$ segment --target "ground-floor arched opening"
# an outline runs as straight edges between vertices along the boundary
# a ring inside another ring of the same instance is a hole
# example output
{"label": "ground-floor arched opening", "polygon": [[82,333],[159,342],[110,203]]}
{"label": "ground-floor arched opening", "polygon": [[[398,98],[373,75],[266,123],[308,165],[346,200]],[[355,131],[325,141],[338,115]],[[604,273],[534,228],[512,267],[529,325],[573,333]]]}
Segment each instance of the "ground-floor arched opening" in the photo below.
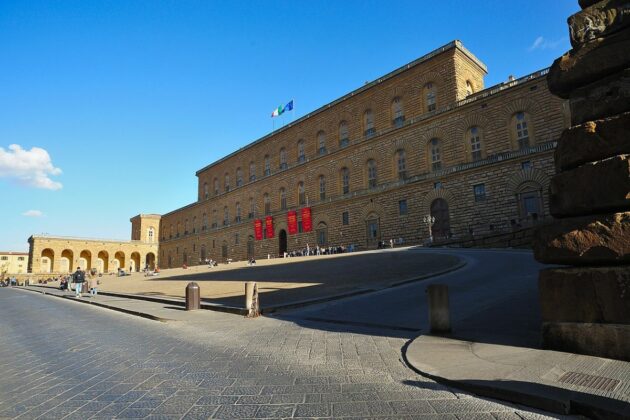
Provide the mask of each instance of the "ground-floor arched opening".
{"label": "ground-floor arched opening", "polygon": [[133,252],[130,257],[130,272],[136,272],[140,270],[140,254],[137,252]]}
{"label": "ground-floor arched opening", "polygon": [[432,229],[433,238],[446,239],[450,237],[450,216],[448,202],[442,198],[437,198],[431,203],[430,210],[431,216],[435,218]]}
{"label": "ground-floor arched opening", "polygon": [[225,260],[229,259],[228,258],[228,245],[227,241],[224,240],[222,243],[222,258]]}
{"label": "ground-floor arched opening", "polygon": [[284,255],[285,251],[286,253],[288,248],[287,241],[287,232],[283,229],[282,228],[279,232],[278,236],[279,240],[279,255]]}
{"label": "ground-floor arched opening", "polygon": [[248,260],[252,260],[250,259],[254,258],[254,237],[250,235],[249,237],[248,235],[247,248],[247,256]]}
{"label": "ground-floor arched opening", "polygon": [[203,264],[204,264],[207,257],[205,244],[200,247],[200,263]]}
{"label": "ground-floor arched opening", "polygon": [[123,252],[119,251],[115,253],[113,263],[113,268],[117,271],[120,269],[124,269],[125,267],[125,256]]}
{"label": "ground-floor arched opening", "polygon": [[145,260],[146,262],[146,267],[150,270],[154,270],[156,266],[155,263],[155,254],[151,253],[147,253]]}
{"label": "ground-floor arched opening", "polygon": [[328,228],[326,223],[324,222],[320,222],[317,227],[316,231],[317,237],[317,245],[321,247],[326,247],[328,243]]}
{"label": "ground-floor arched opening", "polygon": [[377,247],[381,239],[380,224],[380,220],[376,214],[369,214],[366,220],[367,248],[372,248]]}
{"label": "ground-floor arched opening", "polygon": [[71,272],[73,267],[72,266],[74,259],[74,254],[72,250],[66,249],[64,250],[63,250],[61,254],[60,265],[60,272],[65,273],[69,273]]}
{"label": "ground-floor arched opening", "polygon": [[78,266],[84,271],[88,271],[91,270],[92,266],[92,256],[91,252],[87,250],[84,250],[80,253]]}
{"label": "ground-floor arched opening", "polygon": [[40,272],[43,273],[52,273],[54,266],[54,252],[51,248],[47,248],[42,251],[41,255]]}
{"label": "ground-floor arched opening", "polygon": [[100,251],[97,256],[96,267],[97,271],[100,273],[106,273],[108,272],[109,264],[109,254],[105,251]]}

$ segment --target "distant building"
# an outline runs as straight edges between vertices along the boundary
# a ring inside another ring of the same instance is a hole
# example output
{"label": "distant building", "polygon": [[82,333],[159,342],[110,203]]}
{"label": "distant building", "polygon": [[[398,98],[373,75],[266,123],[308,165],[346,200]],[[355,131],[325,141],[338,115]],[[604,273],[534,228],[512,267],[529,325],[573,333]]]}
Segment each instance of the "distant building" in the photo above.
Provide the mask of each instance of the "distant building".
{"label": "distant building", "polygon": [[29,254],[22,252],[14,252],[10,251],[6,252],[0,251],[0,277],[13,274],[18,274],[27,273],[27,271],[29,260]]}

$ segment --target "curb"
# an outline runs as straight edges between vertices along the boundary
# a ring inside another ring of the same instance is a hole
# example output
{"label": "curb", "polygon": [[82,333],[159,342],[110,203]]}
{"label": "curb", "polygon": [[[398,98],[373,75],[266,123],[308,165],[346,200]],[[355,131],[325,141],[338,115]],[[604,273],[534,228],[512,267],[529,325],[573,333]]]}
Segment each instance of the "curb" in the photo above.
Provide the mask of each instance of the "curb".
{"label": "curb", "polygon": [[473,380],[455,380],[432,374],[414,366],[410,361],[407,354],[409,347],[417,337],[406,342],[401,351],[403,361],[410,369],[419,374],[440,383],[470,392],[479,396],[497,399],[564,415],[580,415],[596,419],[627,419],[630,412],[628,404],[622,401],[607,399],[590,393],[588,398],[576,398],[581,392],[558,388],[555,392],[530,392],[522,387],[494,386],[477,383]]}

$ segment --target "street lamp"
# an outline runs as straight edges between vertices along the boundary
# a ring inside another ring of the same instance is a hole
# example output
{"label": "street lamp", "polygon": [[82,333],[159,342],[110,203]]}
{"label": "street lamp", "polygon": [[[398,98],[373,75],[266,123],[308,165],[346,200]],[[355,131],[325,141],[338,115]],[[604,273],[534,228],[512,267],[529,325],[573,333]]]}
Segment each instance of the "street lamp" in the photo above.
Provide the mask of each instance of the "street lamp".
{"label": "street lamp", "polygon": [[434,217],[430,215],[426,215],[423,219],[423,222],[428,225],[429,232],[430,242],[433,243],[432,226],[435,222],[435,217]]}

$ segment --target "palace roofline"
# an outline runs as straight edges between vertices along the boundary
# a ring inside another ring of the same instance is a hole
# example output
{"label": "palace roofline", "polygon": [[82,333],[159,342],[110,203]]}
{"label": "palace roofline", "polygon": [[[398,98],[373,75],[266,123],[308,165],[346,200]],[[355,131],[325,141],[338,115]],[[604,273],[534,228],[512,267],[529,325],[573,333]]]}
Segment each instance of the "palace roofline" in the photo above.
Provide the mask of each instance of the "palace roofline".
{"label": "palace roofline", "polygon": [[98,238],[80,237],[68,236],[46,235],[39,234],[37,235],[31,235],[28,239],[29,243],[32,239],[39,238],[43,239],[60,240],[76,240],[90,242],[103,242],[136,245],[140,244],[157,245],[157,241],[152,243],[138,240],[122,240]]}
{"label": "palace roofline", "polygon": [[438,48],[419,58],[392,71],[371,82],[364,85],[337,99],[278,129],[242,147],[220,159],[202,168],[195,173],[196,176],[203,172],[220,163],[225,161],[241,152],[250,148],[277,134],[287,130],[331,107],[340,103],[381,83],[411,68],[423,63],[436,56],[452,49],[458,49],[487,74],[487,67],[467,49],[465,48],[460,40],[454,40],[443,46]]}

